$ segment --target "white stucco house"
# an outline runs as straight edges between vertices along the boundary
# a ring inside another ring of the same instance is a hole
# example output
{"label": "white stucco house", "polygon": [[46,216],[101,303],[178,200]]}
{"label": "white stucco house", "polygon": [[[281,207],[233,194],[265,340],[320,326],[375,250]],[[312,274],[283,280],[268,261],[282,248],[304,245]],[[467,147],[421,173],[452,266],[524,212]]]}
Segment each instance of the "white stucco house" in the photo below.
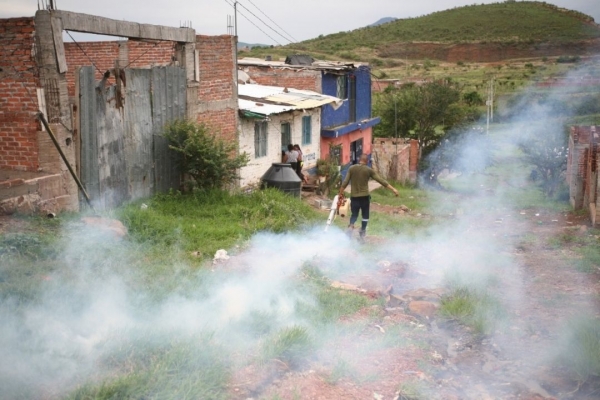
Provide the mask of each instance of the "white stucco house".
{"label": "white stucco house", "polygon": [[238,101],[240,117],[239,140],[240,152],[246,152],[250,158],[249,164],[240,170],[240,186],[245,187],[259,183],[261,177],[273,164],[282,162],[282,151],[287,148],[287,144],[298,144],[302,149],[305,171],[315,167],[320,154],[321,106],[328,104],[335,107],[343,101],[335,97],[321,94],[312,91],[252,84],[239,84],[238,89]]}

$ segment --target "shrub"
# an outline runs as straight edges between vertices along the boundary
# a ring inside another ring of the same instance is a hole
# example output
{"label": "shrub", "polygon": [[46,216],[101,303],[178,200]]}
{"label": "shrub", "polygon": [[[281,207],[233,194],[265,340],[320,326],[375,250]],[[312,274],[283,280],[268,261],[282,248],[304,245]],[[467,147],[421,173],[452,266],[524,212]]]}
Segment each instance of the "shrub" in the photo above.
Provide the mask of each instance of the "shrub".
{"label": "shrub", "polygon": [[576,63],[580,61],[580,57],[578,56],[561,56],[557,58],[556,62],[559,63]]}
{"label": "shrub", "polygon": [[204,124],[186,120],[178,120],[167,125],[164,129],[163,136],[169,141],[171,149],[181,154],[179,162],[180,173],[189,175],[195,182],[198,187],[204,189],[221,188],[234,182],[238,177],[238,170],[247,164],[249,160],[247,153],[237,154],[237,142],[228,142],[218,137],[215,133],[211,133]]}

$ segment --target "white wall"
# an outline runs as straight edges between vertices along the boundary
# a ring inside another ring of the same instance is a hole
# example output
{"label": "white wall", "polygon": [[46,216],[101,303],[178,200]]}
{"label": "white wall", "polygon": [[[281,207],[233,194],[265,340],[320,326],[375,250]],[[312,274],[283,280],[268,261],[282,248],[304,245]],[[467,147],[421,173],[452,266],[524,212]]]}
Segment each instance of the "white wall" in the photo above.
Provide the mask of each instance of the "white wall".
{"label": "white wall", "polygon": [[[315,161],[320,158],[320,135],[321,117],[320,108],[303,111],[295,111],[269,116],[268,126],[267,153],[265,157],[255,158],[254,139],[254,126],[257,119],[241,117],[240,122],[239,136],[240,153],[246,152],[250,158],[248,165],[240,170],[241,177],[240,186],[245,187],[249,185],[260,183],[260,178],[270,167],[272,163],[282,162],[281,155],[281,123],[290,123],[292,144],[300,144],[304,157],[304,170],[317,166]],[[312,129],[311,145],[302,145],[302,116],[311,115]]]}

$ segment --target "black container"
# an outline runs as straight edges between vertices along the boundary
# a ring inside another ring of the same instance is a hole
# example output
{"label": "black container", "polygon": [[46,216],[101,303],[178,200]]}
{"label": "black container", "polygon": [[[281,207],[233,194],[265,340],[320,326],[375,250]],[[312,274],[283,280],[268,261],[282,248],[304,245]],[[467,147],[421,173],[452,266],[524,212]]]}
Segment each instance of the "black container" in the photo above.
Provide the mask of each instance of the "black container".
{"label": "black container", "polygon": [[283,163],[273,163],[272,165],[261,178],[262,183],[260,188],[276,188],[295,197],[301,198],[301,180],[291,166],[291,164]]}

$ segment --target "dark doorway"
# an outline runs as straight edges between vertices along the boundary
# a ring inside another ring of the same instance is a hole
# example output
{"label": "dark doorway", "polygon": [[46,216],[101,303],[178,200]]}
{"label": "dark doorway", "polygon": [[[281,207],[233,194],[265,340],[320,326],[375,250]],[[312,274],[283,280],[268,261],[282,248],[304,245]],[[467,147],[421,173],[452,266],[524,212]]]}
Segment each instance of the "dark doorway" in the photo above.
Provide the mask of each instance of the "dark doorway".
{"label": "dark doorway", "polygon": [[350,147],[351,164],[357,164],[361,155],[363,154],[363,140],[362,138],[355,141],[351,142]]}

